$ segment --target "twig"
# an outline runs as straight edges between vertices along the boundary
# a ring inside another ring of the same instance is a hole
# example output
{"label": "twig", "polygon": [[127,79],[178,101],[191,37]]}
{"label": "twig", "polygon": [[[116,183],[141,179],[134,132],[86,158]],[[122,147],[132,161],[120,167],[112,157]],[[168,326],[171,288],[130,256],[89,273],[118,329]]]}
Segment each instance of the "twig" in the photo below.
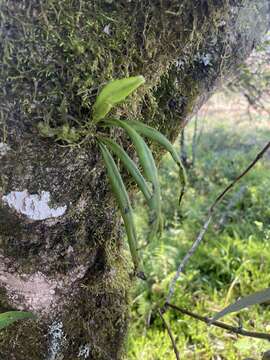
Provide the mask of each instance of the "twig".
{"label": "twig", "polygon": [[219,202],[221,201],[226,194],[228,192],[233,188],[235,184],[247,174],[254,166],[263,156],[270,147],[270,141],[269,141],[262,150],[258,153],[256,157],[250,164],[231,184],[227,186],[224,190],[216,199],[210,208],[209,212],[211,213]]}
{"label": "twig", "polygon": [[160,316],[167,330],[169,337],[170,337],[174,352],[177,360],[180,360],[180,356],[174,339],[172,332],[163,315],[162,316],[162,312],[159,308],[158,310],[159,316]]}
{"label": "twig", "polygon": [[[270,341],[270,334],[264,333],[255,332],[244,330],[243,328],[239,327],[235,327],[219,321],[214,321],[214,322],[210,324],[223,329],[224,329],[236,334],[249,337],[267,340]],[[201,316],[190,311],[179,307],[169,303],[167,303],[167,306],[180,312],[184,314],[208,324],[211,320],[210,318]]]}
{"label": "twig", "polygon": [[170,284],[169,291],[166,301],[166,304],[169,303],[174,293],[176,283],[180,275],[183,271],[187,262],[188,262],[190,258],[194,253],[199,245],[203,239],[204,235],[207,230],[210,223],[212,219],[212,214],[210,214],[204,224],[199,234],[189,250],[181,262],[178,268],[175,276]]}
{"label": "twig", "polygon": [[170,302],[175,290],[175,286],[178,279],[180,275],[183,271],[187,262],[188,262],[190,258],[194,253],[202,241],[210,223],[211,222],[213,213],[215,208],[221,201],[228,192],[234,187],[236,183],[246,175],[262,157],[270,147],[270,140],[262,150],[258,153],[256,157],[244,171],[221,192],[210,207],[209,209],[207,218],[195,241],[193,243],[190,249],[183,259],[178,267],[176,274],[170,283],[169,290],[165,305]]}

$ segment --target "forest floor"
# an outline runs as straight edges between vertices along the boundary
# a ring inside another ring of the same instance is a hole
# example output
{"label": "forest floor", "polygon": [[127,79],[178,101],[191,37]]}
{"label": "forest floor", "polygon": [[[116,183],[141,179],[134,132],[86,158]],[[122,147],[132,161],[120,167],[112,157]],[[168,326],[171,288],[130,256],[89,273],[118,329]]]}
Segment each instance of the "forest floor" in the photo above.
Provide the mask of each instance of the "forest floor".
{"label": "forest floor", "polygon": [[[132,295],[131,325],[127,345],[127,360],[176,360],[169,337],[156,311],[166,297],[170,281],[173,277],[177,266],[195,239],[202,225],[209,207],[217,195],[239,174],[244,170],[270,138],[270,118],[267,113],[259,112],[252,109],[248,112],[246,102],[240,98],[218,94],[213,97],[190,123],[186,130],[186,150],[189,164],[188,173],[189,184],[187,193],[180,209],[177,204],[178,193],[176,193],[177,171],[169,156],[165,156],[160,167],[160,179],[162,186],[162,199],[164,219],[164,231],[161,239],[149,245],[140,252],[144,262],[145,271],[149,280],[145,282],[138,281]],[[239,183],[224,199],[215,212],[214,220],[198,250],[190,260],[183,275],[179,279],[172,303],[204,316],[210,316],[241,297],[269,287],[270,281],[270,171],[269,152]],[[270,344],[264,340],[258,340],[236,335],[207,325],[192,318],[180,314],[171,309],[164,314],[175,336],[181,359],[200,360],[243,360],[247,359],[260,360],[264,351],[270,350]],[[235,326],[241,325],[246,329],[261,332],[270,332],[270,308],[268,304],[263,304],[226,316],[223,321]],[[146,214],[143,200],[138,196],[136,203],[136,222],[142,244],[146,233]]]}

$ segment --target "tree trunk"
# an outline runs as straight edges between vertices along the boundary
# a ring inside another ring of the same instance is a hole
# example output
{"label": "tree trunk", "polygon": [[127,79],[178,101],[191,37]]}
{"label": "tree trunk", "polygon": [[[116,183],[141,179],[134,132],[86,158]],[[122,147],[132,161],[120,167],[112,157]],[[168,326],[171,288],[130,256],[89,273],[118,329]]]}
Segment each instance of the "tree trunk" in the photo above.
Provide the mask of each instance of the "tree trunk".
{"label": "tree trunk", "polygon": [[[120,359],[127,330],[129,297],[128,292],[132,281],[130,261],[123,250],[121,224],[97,146],[92,136],[80,146],[69,146],[54,139],[42,137],[36,124],[43,121],[52,127],[67,124],[78,128],[90,119],[92,106],[99,88],[110,79],[140,74],[146,77],[146,86],[135,94],[128,103],[117,109],[117,115],[126,118],[139,118],[157,128],[173,140],[191,116],[223,81],[230,77],[260,39],[269,25],[269,0],[177,0],[173,1],[75,0],[0,0],[0,168],[0,310],[20,309],[33,311],[37,316],[36,320],[18,322],[0,333],[0,360],[31,360]],[[121,132],[115,131],[112,135],[127,144]]]}

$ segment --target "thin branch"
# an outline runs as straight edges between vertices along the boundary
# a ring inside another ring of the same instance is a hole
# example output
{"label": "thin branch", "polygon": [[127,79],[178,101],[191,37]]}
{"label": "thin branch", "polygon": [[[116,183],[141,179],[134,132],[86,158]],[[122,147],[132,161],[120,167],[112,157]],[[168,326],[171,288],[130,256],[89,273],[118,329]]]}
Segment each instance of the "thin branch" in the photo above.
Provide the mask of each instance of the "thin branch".
{"label": "thin branch", "polygon": [[[236,334],[249,337],[267,340],[270,341],[270,334],[264,333],[254,332],[245,330],[240,327],[235,327],[219,321],[214,321],[214,322],[210,324],[223,329],[224,329]],[[169,303],[167,303],[167,306],[178,311],[182,313],[205,323],[209,325],[209,323],[211,320],[210,318],[201,316],[190,311],[179,307]]]}
{"label": "thin branch", "polygon": [[159,309],[158,311],[159,315],[161,318],[167,330],[169,337],[170,337],[173,348],[176,358],[176,360],[180,360],[180,356],[174,339],[172,332],[163,315],[162,316],[162,311]]}
{"label": "thin branch", "polygon": [[210,214],[204,224],[199,234],[189,250],[181,262],[178,268],[175,276],[170,284],[168,296],[167,295],[166,303],[169,303],[174,293],[175,289],[176,283],[180,275],[183,271],[187,263],[194,253],[203,239],[204,235],[205,234],[212,219],[212,214]]}
{"label": "thin branch", "polygon": [[227,186],[224,190],[216,199],[210,208],[209,213],[213,212],[213,211],[216,206],[230,190],[234,187],[236,183],[244,177],[254,166],[263,156],[270,147],[270,141],[269,141],[262,150],[258,153],[256,157],[250,164],[231,184]]}
{"label": "thin branch", "polygon": [[212,204],[209,209],[207,218],[196,239],[193,243],[190,249],[183,259],[178,267],[176,274],[170,283],[168,295],[166,301],[165,306],[166,308],[166,303],[169,303],[174,293],[176,283],[180,275],[183,271],[187,263],[198,247],[202,241],[210,223],[216,206],[221,202],[224,197],[236,184],[238,182],[248,173],[263,156],[270,147],[270,140],[262,150],[258,153],[256,157],[245,170],[220,193]]}

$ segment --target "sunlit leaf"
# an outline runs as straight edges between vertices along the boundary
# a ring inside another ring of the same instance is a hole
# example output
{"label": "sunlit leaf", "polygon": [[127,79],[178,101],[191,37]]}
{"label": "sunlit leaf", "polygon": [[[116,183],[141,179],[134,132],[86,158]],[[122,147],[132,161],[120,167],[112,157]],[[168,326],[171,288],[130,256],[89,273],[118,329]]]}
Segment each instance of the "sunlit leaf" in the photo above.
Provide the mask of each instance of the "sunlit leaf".
{"label": "sunlit leaf", "polygon": [[140,86],[145,82],[144,76],[133,76],[135,77],[123,78],[125,79],[114,80],[108,83],[101,91],[97,98],[93,108],[93,118],[94,122],[98,122],[106,116],[113,106],[123,101]]}

